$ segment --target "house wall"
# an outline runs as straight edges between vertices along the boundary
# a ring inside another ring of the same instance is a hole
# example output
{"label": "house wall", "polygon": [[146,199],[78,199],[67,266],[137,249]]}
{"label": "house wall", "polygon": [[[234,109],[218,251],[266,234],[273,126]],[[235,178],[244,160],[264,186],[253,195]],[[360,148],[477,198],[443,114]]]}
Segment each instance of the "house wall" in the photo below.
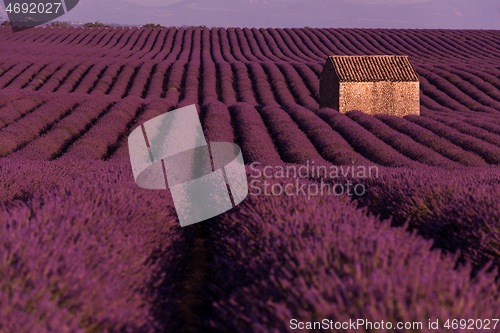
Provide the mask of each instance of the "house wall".
{"label": "house wall", "polygon": [[339,108],[339,80],[334,70],[331,62],[327,61],[320,76],[320,107],[329,107],[338,110]]}
{"label": "house wall", "polygon": [[[379,82],[341,82],[339,85],[339,105],[337,110],[344,113],[353,110],[359,110],[369,114],[385,113],[390,115],[403,116],[411,114],[420,115],[419,88],[419,82],[397,82],[381,81]],[[336,92],[331,91],[332,95]]]}

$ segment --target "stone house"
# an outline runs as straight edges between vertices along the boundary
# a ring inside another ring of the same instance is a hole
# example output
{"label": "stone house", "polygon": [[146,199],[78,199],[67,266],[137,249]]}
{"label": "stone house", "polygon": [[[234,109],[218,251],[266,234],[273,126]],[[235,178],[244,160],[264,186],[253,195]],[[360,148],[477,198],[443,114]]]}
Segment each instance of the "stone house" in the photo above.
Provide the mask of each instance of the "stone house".
{"label": "stone house", "polygon": [[380,56],[329,56],[323,68],[320,78],[320,107],[330,107],[343,113],[353,110],[359,110],[369,114],[383,113],[392,115],[403,116],[411,114],[420,115],[419,96],[419,78],[407,56],[384,55]]}

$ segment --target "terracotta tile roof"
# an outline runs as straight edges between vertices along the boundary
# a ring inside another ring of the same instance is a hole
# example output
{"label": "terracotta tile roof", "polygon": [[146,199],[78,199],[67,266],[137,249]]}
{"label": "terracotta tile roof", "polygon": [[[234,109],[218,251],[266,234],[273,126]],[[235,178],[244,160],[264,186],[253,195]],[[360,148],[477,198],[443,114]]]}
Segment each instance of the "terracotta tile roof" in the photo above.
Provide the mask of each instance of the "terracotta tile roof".
{"label": "terracotta tile roof", "polygon": [[385,81],[419,81],[418,76],[415,71],[407,56],[393,56],[395,55],[371,56],[365,55],[363,56],[329,56],[328,61],[332,61],[333,66],[341,82],[362,82]]}

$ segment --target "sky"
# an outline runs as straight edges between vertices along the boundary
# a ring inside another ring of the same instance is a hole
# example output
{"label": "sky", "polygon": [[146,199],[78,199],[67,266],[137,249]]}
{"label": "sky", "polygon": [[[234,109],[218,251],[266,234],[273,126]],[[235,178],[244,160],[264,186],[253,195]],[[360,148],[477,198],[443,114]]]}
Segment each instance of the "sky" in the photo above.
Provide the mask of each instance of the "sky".
{"label": "sky", "polygon": [[181,0],[126,0],[129,2],[134,3],[139,5],[150,6],[166,6],[183,1]]}
{"label": "sky", "polygon": [[[153,23],[165,26],[177,26],[204,25],[210,27],[268,27],[281,28],[306,27],[363,28],[451,29],[500,29],[500,0],[81,0],[72,11],[57,19],[72,22],[93,22],[97,21],[109,24],[138,25]],[[6,14],[3,7],[0,11],[0,20],[7,18]]]}
{"label": "sky", "polygon": [[[403,4],[418,3],[430,1],[431,0],[349,0],[348,2],[354,3],[371,4]],[[183,1],[181,0],[126,0],[126,1],[137,4],[141,5],[150,6],[162,6],[169,5]],[[253,2],[257,2],[256,0]]]}

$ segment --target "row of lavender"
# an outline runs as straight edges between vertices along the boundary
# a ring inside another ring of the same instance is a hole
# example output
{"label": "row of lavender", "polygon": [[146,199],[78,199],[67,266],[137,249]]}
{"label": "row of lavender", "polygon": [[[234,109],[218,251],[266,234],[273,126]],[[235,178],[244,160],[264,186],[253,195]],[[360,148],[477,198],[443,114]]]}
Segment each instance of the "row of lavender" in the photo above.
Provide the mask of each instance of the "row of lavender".
{"label": "row of lavender", "polygon": [[[129,95],[145,98],[170,97],[175,96],[185,100],[184,105],[190,102],[206,103],[215,98],[214,87],[218,99],[229,105],[238,102],[269,105],[277,103],[284,106],[293,100],[287,91],[291,91],[295,102],[312,110],[317,107],[313,101],[318,99],[317,77],[321,70],[321,64],[327,54],[344,54],[408,53],[413,57],[422,80],[424,106],[433,109],[449,108],[460,111],[469,110],[491,113],[498,109],[499,97],[495,90],[498,86],[498,70],[489,65],[482,74],[465,66],[457,76],[455,67],[450,72],[431,67],[422,61],[429,59],[429,51],[416,53],[418,45],[406,35],[415,35],[414,31],[395,33],[391,42],[380,36],[370,34],[370,30],[304,29],[286,30],[274,29],[181,29],[141,29],[123,33],[112,30],[94,31],[86,37],[78,35],[77,30],[63,29],[43,38],[42,45],[51,46],[55,40],[69,41],[68,45],[51,51],[61,52],[66,56],[84,55],[93,59],[67,62],[63,60],[39,58],[38,62],[20,61],[18,57],[5,61],[0,67],[0,87],[18,89],[116,95],[122,97]],[[116,51],[106,48],[107,55],[114,57],[127,53],[127,57],[118,61],[97,60],[93,40],[100,38],[107,41],[112,34],[118,34],[116,44],[120,45]],[[447,55],[450,62],[457,56],[425,41],[424,45],[436,54]],[[154,57],[149,57],[144,48],[138,48],[141,40],[158,51]],[[85,48],[72,48],[73,41],[88,41]],[[484,54],[480,52],[473,55],[477,63]],[[64,38],[55,38],[62,31],[70,34]],[[158,49],[159,42],[163,37],[165,46]],[[494,53],[488,58],[493,61],[495,57]],[[359,38],[349,37],[350,32]],[[317,40],[322,42],[316,45],[312,41]],[[264,80],[273,82],[270,87]],[[273,91],[273,98],[267,93]],[[16,45],[24,41],[24,36]]]}
{"label": "row of lavender", "polygon": [[[285,106],[281,106],[275,102],[266,107],[260,107],[244,102],[233,103],[228,108],[224,103],[217,101],[212,91],[212,101],[200,107],[204,126],[219,128],[224,132],[224,139],[216,137],[213,141],[241,142],[245,159],[250,163],[256,161],[263,163],[269,162],[304,163],[315,160],[318,164],[376,164],[393,167],[397,166],[416,167],[426,165],[454,168],[461,166],[483,166],[500,163],[500,119],[491,114],[471,118],[469,113],[451,115],[443,111],[422,110],[422,116],[409,116],[402,118],[380,114],[374,117],[355,110],[345,115],[330,109],[321,109],[315,112],[292,101],[291,93],[283,90],[279,93],[286,95]],[[14,94],[5,89],[0,102],[0,135],[2,139],[1,156],[48,160],[57,158],[114,159],[123,157],[126,149],[126,137],[135,126],[173,108],[195,103],[194,97],[179,102],[179,93],[163,98],[146,100],[133,96],[121,99],[113,95],[103,97],[73,93],[66,95],[56,95],[38,92]],[[269,99],[273,98],[269,88],[266,92]],[[270,86],[266,80],[261,83]]]}
{"label": "row of lavender", "polygon": [[[495,118],[480,118],[454,117],[423,111],[424,118],[409,116],[404,119],[383,115],[374,117],[351,111],[345,116],[333,110],[321,110],[317,115],[305,108],[293,103],[283,108],[276,106],[256,109],[252,104],[238,103],[228,109],[225,105],[214,100],[201,109],[217,108],[227,115],[228,119],[234,118],[236,131],[240,141],[246,142],[248,126],[242,125],[252,116],[239,117],[237,112],[229,113],[229,109],[236,110],[240,104],[255,113],[262,124],[262,129],[273,137],[270,146],[279,151],[283,162],[302,163],[313,157],[336,164],[371,161],[386,166],[406,166],[422,164],[453,167],[459,165],[478,166],[498,163],[500,124],[495,125]],[[42,105],[39,99],[46,95],[34,94],[32,99],[6,100],[6,106],[0,108],[0,116],[4,124],[0,132],[6,144],[2,147],[4,156],[21,156],[47,160],[63,155],[71,144],[87,146],[86,153],[77,154],[82,158],[104,158],[111,155],[119,146],[123,150],[123,138],[134,124],[140,123],[135,118],[140,115],[144,122],[150,117],[149,109],[155,110],[155,115],[163,112],[155,105],[164,105],[167,110],[177,105],[178,99],[155,99],[145,103],[140,99],[132,96],[121,101],[110,110],[110,103],[119,101],[112,96],[106,99],[90,97],[80,107],[74,107],[84,100],[84,96],[76,94],[56,98]],[[99,142],[92,153],[83,136],[90,130],[88,137],[96,137],[95,132],[108,139]],[[365,158],[344,156],[339,145],[358,151]],[[123,123],[108,126],[106,119],[117,119],[116,112],[124,113]],[[277,137],[281,132],[291,135],[287,143]],[[253,158],[247,153],[249,161],[266,160],[261,156]],[[317,151],[312,155],[298,152],[302,150]],[[232,129],[232,122],[227,121],[227,130]],[[324,128],[319,136],[318,127]],[[339,141],[334,145],[326,142]],[[247,140],[253,140],[251,134]]]}
{"label": "row of lavender", "polygon": [[[53,332],[139,332],[182,331],[182,322],[178,307],[179,297],[178,293],[186,273],[176,263],[188,260],[190,240],[189,235],[179,226],[171,198],[167,192],[149,191],[137,187],[130,175],[130,167],[106,162],[68,160],[63,162],[18,161],[2,158],[0,164],[4,181],[0,184],[0,243],[2,247],[2,259],[0,263],[0,331],[44,333]],[[171,307],[166,313],[176,314],[169,317],[158,310],[163,305]],[[178,272],[179,276],[172,274],[166,277],[164,271]]]}
{"label": "row of lavender", "polygon": [[[212,306],[205,318],[205,325],[216,331],[265,332],[282,332],[292,329],[294,323],[327,320],[342,323],[356,317],[374,323],[420,322],[422,326],[412,327],[413,331],[436,332],[427,326],[427,320],[439,320],[441,327],[436,331],[446,331],[443,326],[449,318],[487,318],[500,315],[498,286],[495,282],[496,272],[486,273],[488,261],[493,260],[497,269],[500,265],[498,219],[499,215],[498,186],[484,184],[499,178],[498,170],[493,170],[473,180],[467,175],[459,176],[451,172],[430,168],[424,168],[418,171],[405,169],[394,170],[380,169],[384,176],[367,183],[370,193],[357,202],[379,213],[399,214],[394,222],[399,225],[410,217],[409,227],[432,241],[408,234],[403,228],[392,228],[390,220],[381,221],[370,215],[347,197],[315,196],[309,199],[295,191],[295,186],[311,186],[310,182],[285,179],[271,180],[262,176],[262,170],[253,173],[252,180],[258,182],[268,181],[271,188],[291,186],[290,192],[298,195],[269,195],[251,196],[229,214],[201,226],[208,235],[208,246],[213,254],[209,272],[213,278],[207,286],[210,290],[203,295]],[[334,332],[371,331],[368,326],[343,326],[326,326]],[[434,246],[453,253],[460,249],[462,256],[443,256]],[[471,272],[470,261],[475,264],[473,279],[469,279]],[[469,221],[482,221],[478,226]],[[457,257],[462,264],[455,266]],[[335,179],[342,184],[346,179]],[[428,183],[436,185],[429,189]]]}
{"label": "row of lavender", "polygon": [[[49,64],[43,62],[39,65],[13,61],[3,65],[5,71],[0,74],[0,87],[11,89],[22,89],[62,93],[75,92],[96,95],[107,94],[122,97],[131,95],[143,98],[174,97],[180,98],[188,102],[204,104],[214,99],[222,100],[227,106],[236,102],[245,102],[255,105],[288,105],[296,103],[313,110],[318,110],[316,100],[320,97],[317,76],[322,68],[315,66],[310,67],[303,64],[276,63],[256,63],[226,62],[220,53],[214,52],[215,63],[206,48],[211,43],[207,32],[201,39],[199,34],[195,34],[194,53],[188,47],[178,56],[174,53],[169,55],[167,60],[159,64],[136,62],[116,63],[99,62],[93,65],[90,60],[84,63],[63,61]],[[422,105],[430,110],[469,112],[469,110],[497,114],[500,106],[498,71],[480,72],[467,69],[458,70],[454,68],[443,70],[431,67],[432,72],[422,66],[416,69],[421,74]],[[204,50],[202,58],[200,54],[200,39]],[[217,36],[212,36],[212,42],[217,42]],[[180,44],[175,49],[180,52]]]}
{"label": "row of lavender", "polygon": [[[344,115],[330,109],[321,109],[318,117],[309,110],[297,106],[284,110],[278,107],[255,108],[247,103],[237,103],[228,108],[223,103],[215,101],[201,108],[202,122],[209,141],[240,142],[247,164],[258,162],[265,165],[279,165],[285,163],[299,163],[314,162],[318,165],[344,164],[369,165],[375,162],[383,165],[408,167],[421,169],[426,164],[456,169],[460,163],[471,166],[487,166],[485,160],[498,158],[498,147],[465,134],[444,124],[448,118],[439,122],[427,117],[410,117],[406,119],[383,115],[372,117],[356,111]],[[112,100],[89,99],[76,108],[69,116],[52,126],[52,130],[22,147],[26,135],[37,136],[36,128],[23,132],[19,122],[3,133],[4,141],[22,146],[8,157],[50,159],[61,155],[61,151],[68,151],[62,155],[62,160],[107,158],[112,155],[111,160],[128,161],[125,140],[133,124],[141,123],[174,106],[165,100],[159,99],[143,106],[140,99],[130,97],[116,103]],[[42,126],[40,119],[46,119],[50,113],[43,112],[62,102],[55,99],[22,120]],[[468,124],[452,118],[449,123],[460,129],[470,129]],[[402,211],[393,216],[401,219],[413,216],[398,205]],[[383,206],[372,197],[375,203],[365,203],[373,210]],[[473,153],[459,148],[459,144],[483,155],[484,159]],[[380,200],[385,201],[389,192],[384,190]],[[497,136],[491,133],[485,139],[497,140]],[[99,122],[88,131],[88,122]],[[413,201],[407,205],[419,210],[418,205]],[[429,221],[424,220],[422,231],[427,229]],[[443,136],[456,141],[457,145],[453,145]],[[97,111],[104,108],[110,111],[101,114]],[[412,160],[400,154],[398,150],[410,156]],[[86,132],[77,139],[75,133]],[[393,212],[393,208],[387,208],[387,212]],[[414,199],[415,194],[407,195]],[[400,199],[391,202],[401,203]],[[234,131],[232,125],[233,119],[235,126]],[[3,149],[10,149],[8,144]],[[61,113],[65,110],[60,106]],[[400,195],[400,190],[394,193]]]}
{"label": "row of lavender", "polygon": [[[371,30],[313,29],[238,29],[217,29],[220,35],[230,46],[235,58],[240,61],[277,61],[322,62],[326,55],[333,54],[408,54],[416,60],[428,61],[432,55],[439,54],[441,59],[446,57],[453,61],[461,51],[450,49],[454,45],[446,39],[441,38],[445,45],[439,45],[434,41],[422,41],[427,32],[396,32],[386,31],[383,35]],[[182,28],[178,30],[174,29],[128,29],[124,34],[123,29],[113,30],[90,30],[91,34],[100,34],[90,39],[106,42],[103,55],[110,57],[118,56],[160,60],[165,58],[159,56],[160,50],[171,49],[170,34],[175,33],[175,40],[182,41],[185,34],[189,34],[193,29],[186,29]],[[66,47],[71,45],[88,46],[85,48],[77,48],[86,57],[100,54],[94,43],[89,42],[83,45],[77,44],[82,41],[87,40],[85,31],[71,29],[67,30],[63,29],[51,34],[59,38],[47,38],[48,30],[40,35],[41,45],[49,45],[59,51],[68,51],[77,52],[74,48]],[[484,42],[478,42],[484,51],[468,47],[469,54],[464,54],[465,60],[470,60],[470,55],[474,54],[476,62],[486,58],[486,63],[491,63],[494,46],[486,47]],[[65,36],[62,40],[67,42],[62,49],[57,48],[57,40],[61,40],[61,36]],[[415,42],[407,38],[408,33],[414,36],[421,44]],[[108,45],[110,34],[114,37],[115,41],[112,46]],[[422,46],[428,47],[429,51],[421,52],[416,49]],[[31,38],[23,37],[18,42],[28,41],[33,42]],[[154,47],[154,51],[145,53],[149,46]],[[116,52],[109,52],[110,48],[117,48]],[[146,43],[141,47],[140,40]],[[463,35],[474,33],[469,31]],[[4,52],[8,52],[8,47]]]}
{"label": "row of lavender", "polygon": [[[246,61],[320,61],[327,54],[401,54],[403,48],[405,54],[424,60],[440,60],[444,57],[454,61],[471,63],[471,54],[478,61],[492,64],[497,57],[499,49],[495,42],[498,38],[498,33],[493,31],[479,33],[474,31],[456,31],[444,32],[437,30],[418,31],[414,30],[354,29],[315,29],[303,28],[283,29],[211,28],[226,36],[237,60]],[[106,28],[97,29],[85,28],[45,28],[34,29],[18,34],[9,34],[9,28],[1,28],[0,35],[2,41],[13,43],[29,42],[51,47],[84,46],[87,51],[90,47],[96,52],[93,56],[119,57],[128,58],[137,53],[149,59],[155,59],[162,50],[169,47],[167,35],[174,31],[176,38],[181,39],[184,32],[193,30],[193,28],[168,29]],[[260,47],[261,53],[247,52],[255,46]],[[9,50],[4,50],[5,54],[9,54]]]}
{"label": "row of lavender", "polygon": [[[495,92],[495,69],[475,72],[466,66],[421,66],[423,117],[368,116],[356,110],[345,115],[330,109],[318,109],[315,67],[298,62],[297,50],[287,53],[281,43],[271,44],[282,32],[262,33],[271,53],[266,54],[256,38],[253,49],[241,48],[241,56],[221,33],[205,29],[184,34],[184,40],[172,47],[177,51],[162,50],[171,64],[150,62],[139,67],[126,67],[121,62],[85,67],[74,63],[65,67],[66,75],[54,74],[54,82],[88,71],[79,84],[91,82],[87,91],[68,90],[71,81],[54,84],[66,89],[21,89],[31,74],[26,71],[21,79],[5,77],[17,88],[0,90],[0,140],[3,144],[0,168],[6,180],[0,188],[1,241],[6,251],[1,271],[0,331],[14,332],[87,331],[183,331],[190,314],[182,289],[188,275],[187,264],[200,256],[192,252],[195,241],[187,228],[179,228],[168,192],[146,191],[135,187],[129,167],[126,137],[138,124],[176,107],[197,102],[207,140],[237,142],[242,148],[246,163],[257,162],[267,166],[312,161],[317,165],[379,165],[381,177],[363,181],[368,193],[352,202],[349,196],[302,196],[292,187],[293,196],[252,196],[230,213],[197,226],[205,234],[207,278],[197,297],[207,306],[197,314],[205,330],[259,332],[288,331],[290,318],[311,321],[327,318],[338,322],[361,317],[373,322],[422,321],[432,318],[444,323],[447,318],[498,318],[500,295],[494,272],[486,273],[488,261],[500,267],[498,169],[487,164],[498,164],[500,135]],[[391,217],[395,226],[406,225],[445,251],[459,254],[455,257],[430,250],[431,243],[366,213],[362,206],[384,218]],[[245,62],[257,45],[263,56],[289,57],[289,62]],[[128,34],[119,43],[140,45],[147,35]],[[96,43],[95,38],[111,38],[101,32],[75,39]],[[294,183],[294,179],[276,179],[278,189]],[[416,36],[411,32],[400,36],[409,44]],[[431,83],[443,99],[433,99]],[[30,163],[29,158],[57,161]],[[155,95],[144,94],[148,82]],[[457,259],[466,266],[454,270]],[[105,81],[89,79],[91,72]],[[270,181],[258,176],[249,180]],[[119,162],[105,164],[98,159]]]}
{"label": "row of lavender", "polygon": [[[215,102],[204,107],[202,111],[204,128],[210,141],[235,141],[234,133],[231,129],[231,118],[234,118],[239,140],[247,163],[257,162],[267,165],[276,165],[284,162],[299,163],[315,161],[317,165],[325,164],[325,160],[317,153],[327,150],[336,164],[346,164],[350,161],[356,161],[356,165],[368,165],[372,163],[355,152],[354,148],[364,147],[364,154],[373,154],[375,160],[382,161],[391,166],[423,166],[419,163],[424,160],[438,162],[443,166],[454,167],[452,163],[445,161],[441,156],[424,151],[420,151],[409,142],[397,137],[388,136],[388,126],[382,122],[358,112],[351,112],[346,116],[332,110],[324,109],[320,113],[324,119],[349,140],[350,144],[307,109],[296,108],[288,114],[280,108],[265,108],[258,111],[249,104],[241,103],[228,108],[220,102]],[[101,118],[98,125],[73,144],[63,159],[69,161],[76,157],[83,159],[94,158],[101,159],[121,136],[123,145],[126,119],[133,119],[133,110],[139,108],[140,99],[135,100],[136,104],[123,109],[125,100],[130,104],[134,100],[126,99]],[[67,121],[55,126],[54,131],[13,154],[12,157],[38,158],[46,159],[48,150],[55,151],[70,138],[66,129],[77,125],[73,120],[88,112],[93,111],[97,101],[88,101]],[[447,141],[437,136],[433,141],[426,130],[400,118],[380,115],[378,118],[390,125],[403,131],[409,127],[414,137],[427,137],[426,142],[439,144]],[[366,127],[386,141],[392,142],[418,156],[421,160],[404,164],[405,158],[378,141],[377,136],[367,136],[362,126]],[[173,107],[162,100],[157,100],[146,108],[145,112],[135,121],[140,122],[162,113],[162,109]],[[405,216],[414,216],[404,210],[421,208],[412,200],[407,206],[397,206],[402,211],[393,216],[404,220]],[[111,160],[127,161],[126,146],[122,145]],[[474,166],[474,156],[463,151],[457,157]],[[417,219],[421,224],[421,231],[428,230],[430,221],[423,218],[423,222]],[[374,210],[383,206],[372,197],[373,203],[366,203]],[[292,119],[296,118],[312,140],[309,140]],[[116,127],[116,119],[126,116],[121,126]],[[351,117],[363,126],[346,123]],[[383,190],[380,200],[385,201],[389,192]],[[477,248],[465,246],[462,251],[478,251]],[[408,197],[418,201],[414,193],[407,193]],[[477,157],[479,167],[485,165],[484,161]],[[481,258],[485,256],[491,259],[483,251],[479,251]],[[306,130],[308,126],[316,129],[312,133]],[[449,244],[449,233],[443,242]],[[391,207],[387,207],[385,211],[394,213]],[[401,191],[395,191],[396,195],[401,195]],[[106,105],[110,102],[98,101]],[[391,202],[401,203],[400,199]],[[490,227],[483,230],[495,230]],[[426,118],[415,118],[420,121]],[[485,172],[482,168],[477,172]],[[435,235],[429,231],[427,235]],[[431,199],[425,198],[424,203]],[[351,132],[351,138],[346,134]],[[274,146],[272,136],[277,146]],[[60,136],[65,135],[66,139]]]}
{"label": "row of lavender", "polygon": [[[339,198],[317,195],[312,199],[301,196],[294,186],[322,185],[307,182],[296,184],[293,179],[270,180],[261,173],[248,179],[260,185],[269,181],[268,195],[252,196],[228,215],[201,226],[205,231],[213,258],[209,265],[211,280],[202,296],[211,307],[203,316],[205,326],[218,331],[279,332],[292,328],[291,318],[307,322],[327,319],[341,323],[355,317],[374,323],[386,322],[423,322],[418,331],[434,331],[426,327],[422,317],[445,323],[450,315],[458,318],[498,316],[499,289],[495,281],[500,264],[499,203],[498,168],[487,166],[487,159],[498,165],[498,146],[497,135],[493,131],[495,125],[488,121],[491,133],[482,132],[479,126],[466,126],[472,112],[460,116],[461,121],[425,110],[424,117],[369,116],[358,111],[341,114],[334,110],[322,109],[316,114],[300,106],[255,108],[247,103],[238,103],[227,107],[222,103],[214,102],[206,106],[204,122],[207,136],[214,140],[234,141],[233,131],[229,131],[232,117],[247,161],[273,165],[282,162],[303,163],[308,160],[320,164],[324,162],[315,152],[325,142],[337,153],[354,159],[357,151],[385,165],[401,167],[396,169],[380,167],[381,177],[364,182],[370,193],[353,202],[347,197]],[[359,207],[367,207],[369,211],[392,219],[392,226],[404,225],[430,241],[406,233],[403,228],[390,228],[391,221],[381,222],[365,214]],[[455,169],[459,163],[475,167],[450,171],[426,167],[420,163]],[[333,135],[315,136],[334,129],[342,142],[328,141]],[[292,185],[291,195],[275,195],[272,189],[281,189]],[[442,256],[437,248],[456,257]],[[399,151],[411,157],[413,161],[398,155]],[[494,271],[486,274],[492,263]],[[345,179],[339,178],[335,182],[344,183]],[[480,134],[482,141],[473,137]],[[333,331],[348,331],[337,328]]]}
{"label": "row of lavender", "polygon": [[[309,159],[324,163],[314,150],[321,151],[310,146],[321,147],[334,154],[331,158],[359,158],[353,147],[358,151],[364,146],[363,154],[374,156],[387,164],[405,166],[405,160],[387,145],[379,142],[377,136],[390,142],[397,143],[401,138],[388,136],[387,127],[381,122],[359,112],[352,112],[345,116],[333,110],[321,109],[318,117],[310,111],[297,105],[288,109],[288,113],[278,107],[256,108],[247,103],[238,103],[227,108],[223,103],[215,101],[202,108],[203,123],[209,140],[235,141],[234,133],[231,129],[231,119],[235,120],[239,140],[248,163],[255,161],[276,165],[283,161],[302,163]],[[380,195],[371,195],[369,201],[361,202],[375,212],[383,206],[387,209],[379,212],[389,214],[401,222],[410,217],[413,227],[426,236],[435,239],[441,248],[451,251],[460,250],[466,255],[461,259],[468,259],[479,267],[489,260],[498,260],[498,256],[495,252],[497,235],[495,234],[496,204],[486,200],[496,190],[490,186],[482,187],[481,192],[471,194],[465,190],[474,185],[479,186],[483,183],[490,183],[498,177],[494,176],[474,184],[464,184],[462,179],[451,183],[455,188],[443,190],[443,186],[438,187],[438,192],[428,192],[426,184],[430,183],[429,179],[420,180],[421,187],[386,180],[371,185],[372,190],[379,188]],[[125,117],[118,128],[111,126],[110,122],[102,121],[88,134],[83,137],[81,148],[88,149],[79,156],[87,159],[93,153],[87,147],[92,146],[92,138],[100,137],[111,138],[111,141],[93,140],[98,146],[93,146],[97,151],[96,157],[105,155],[105,147],[124,134],[126,119],[133,119],[132,113],[122,113]],[[161,113],[170,107],[165,100],[158,99],[146,107],[146,112],[137,114],[135,121],[139,123]],[[387,116],[378,116],[392,126],[406,127],[411,123],[404,119]],[[478,214],[483,217],[484,225],[472,227],[468,221],[478,219]],[[390,208],[383,204],[387,200],[399,204],[407,197],[407,203]],[[413,190],[422,188],[420,194],[401,192],[400,187]],[[463,206],[457,204],[462,203],[477,205],[466,214]],[[120,113],[112,112],[110,116],[104,116],[100,119],[117,119]],[[436,208],[429,203],[435,204],[435,197],[444,199]],[[136,111],[141,100],[136,98],[137,105],[127,108]],[[126,153],[122,145],[120,156],[126,160]],[[450,222],[457,232],[449,234]],[[417,137],[425,137],[425,133],[416,131]],[[127,98],[119,103],[134,101],[134,98]],[[332,136],[332,128],[342,135]],[[349,120],[354,119],[359,125],[354,126]],[[439,161],[439,157],[435,157],[430,154],[429,158]],[[427,169],[428,174],[434,174],[435,170]],[[464,219],[460,219],[458,214],[464,214]],[[366,135],[366,129],[374,134]],[[484,174],[485,169],[476,169]],[[464,186],[456,190],[457,184]],[[336,149],[339,145],[346,150]],[[443,220],[443,225],[435,223]],[[351,141],[347,145],[345,139]],[[358,163],[366,162],[358,159]],[[327,135],[320,135],[326,131]],[[39,147],[46,146],[46,142]],[[405,147],[405,143],[398,146]],[[463,221],[462,225],[456,221]],[[442,192],[446,192],[444,198]]]}
{"label": "row of lavender", "polygon": [[[229,105],[236,102],[236,93],[243,101],[257,104],[256,98],[248,97],[248,92],[253,90],[251,77],[248,72],[250,71],[259,78],[268,80],[259,64],[248,64],[249,68],[245,68],[245,64],[235,61],[228,63],[225,59],[228,53],[222,42],[222,53],[214,49],[210,52],[211,44],[219,44],[219,38],[216,30],[203,30],[203,37],[198,29],[192,34],[187,33],[183,41],[177,40],[165,60],[159,63],[135,60],[119,61],[73,61],[68,63],[63,60],[52,63],[48,60],[36,65],[27,61],[20,62],[15,58],[0,65],[0,86],[4,88],[36,90],[65,93],[76,92],[95,94],[110,94],[122,97],[130,95],[146,98],[169,97],[182,91],[182,98],[191,101],[198,100],[198,87],[200,83],[204,90],[201,97],[204,103],[216,97]],[[299,95],[304,95],[301,100],[311,108],[314,107],[313,99],[306,97],[312,94],[314,98],[318,98],[317,76],[322,68],[317,64],[312,64],[312,69],[303,64],[297,64],[293,67],[286,62],[281,67],[287,77],[288,82],[300,82],[304,79],[306,87],[302,84],[296,89]],[[238,85],[238,92],[231,91]],[[216,92],[209,90],[217,87]],[[203,58],[200,54],[203,47]]]}
{"label": "row of lavender", "polygon": [[[145,190],[135,187],[128,164],[74,160],[55,162],[15,161],[3,158],[0,167],[5,178],[19,181],[3,183],[0,188],[1,244],[5,245],[0,294],[0,327],[4,332],[98,331],[129,332],[182,331],[191,312],[185,310],[183,284],[193,272],[182,264],[200,256],[192,251],[197,234],[204,234],[204,260],[195,264],[208,269],[197,298],[206,307],[196,314],[199,328],[212,331],[267,332],[288,331],[292,317],[300,321],[321,321],[324,317],[336,323],[359,317],[371,322],[423,322],[422,332],[428,332],[427,319],[438,320],[443,325],[448,318],[469,318],[494,319],[500,314],[500,291],[495,281],[495,272],[487,272],[487,262],[493,260],[496,267],[500,264],[498,224],[499,216],[498,169],[472,168],[460,175],[435,168],[407,169],[380,168],[380,178],[367,179],[364,183],[371,193],[353,202],[349,196],[319,195],[308,198],[297,189],[320,184],[313,181],[264,177],[262,168],[248,168],[249,179],[261,185],[267,182],[273,188],[289,186],[293,195],[253,195],[231,212],[190,228],[180,228],[168,192]],[[390,213],[396,226],[410,218],[409,228],[434,241],[434,245],[450,253],[443,255],[428,241],[369,214],[357,205],[366,206],[385,217]],[[212,127],[211,135],[230,140],[230,136]],[[333,181],[343,183],[350,179],[341,177]],[[461,250],[460,257],[451,253]],[[361,326],[357,331],[370,331]],[[482,223],[471,224],[471,219]]]}
{"label": "row of lavender", "polygon": [[[215,51],[212,58],[207,49],[211,43],[206,29],[202,37],[195,33],[193,46],[194,52],[189,48],[182,50],[179,44],[175,47],[176,51],[170,54],[166,61],[159,64],[136,62],[123,63],[117,62],[112,64],[100,62],[93,65],[89,62],[81,64],[77,62],[37,65],[21,62],[11,66],[9,61],[3,65],[4,72],[0,74],[0,82],[4,88],[15,89],[22,88],[52,92],[78,92],[96,94],[110,94],[122,97],[130,95],[146,98],[177,96],[192,102],[197,101],[205,103],[217,97],[228,105],[238,101],[268,105],[276,104],[287,105],[293,101],[312,110],[317,109],[315,101],[319,97],[317,76],[322,68],[318,65],[310,67],[303,64],[273,63],[242,63],[237,61],[230,63],[226,62],[221,54]],[[451,74],[458,71],[435,70],[440,76],[422,66],[416,68],[421,76],[423,106],[433,110],[451,110],[465,112],[472,110],[480,112],[496,113],[499,106],[498,83],[498,71],[490,70],[481,74],[476,71],[469,73],[463,69],[458,73],[462,76]],[[218,38],[212,33],[211,44],[218,43]],[[203,45],[203,58],[200,54],[200,39]],[[185,76],[189,77],[188,81],[183,80]]]}

